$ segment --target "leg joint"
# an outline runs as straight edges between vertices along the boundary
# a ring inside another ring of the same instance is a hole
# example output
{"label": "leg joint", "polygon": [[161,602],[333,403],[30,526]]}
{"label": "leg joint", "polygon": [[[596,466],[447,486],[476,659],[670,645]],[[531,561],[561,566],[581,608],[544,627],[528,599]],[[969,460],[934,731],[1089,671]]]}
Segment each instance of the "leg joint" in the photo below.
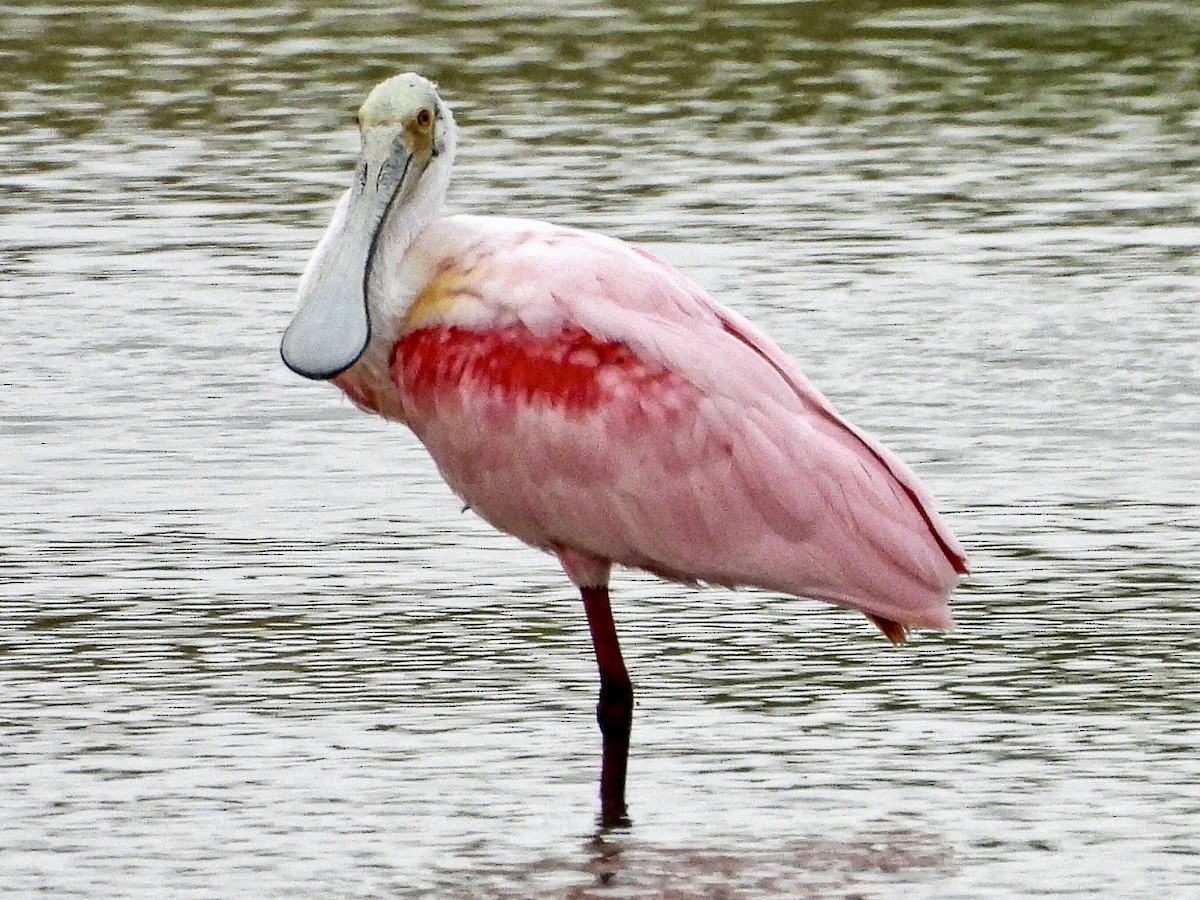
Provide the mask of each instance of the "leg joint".
{"label": "leg joint", "polygon": [[629,679],[610,679],[602,681],[597,709],[597,718],[602,734],[606,737],[628,737],[631,727],[634,702],[632,684]]}

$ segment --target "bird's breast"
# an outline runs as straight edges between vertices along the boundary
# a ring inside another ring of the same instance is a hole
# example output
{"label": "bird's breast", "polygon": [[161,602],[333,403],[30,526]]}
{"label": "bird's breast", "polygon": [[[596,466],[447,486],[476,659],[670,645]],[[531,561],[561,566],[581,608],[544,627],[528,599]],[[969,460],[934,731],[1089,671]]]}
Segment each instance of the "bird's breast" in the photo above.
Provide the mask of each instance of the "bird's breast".
{"label": "bird's breast", "polygon": [[521,324],[483,330],[446,326],[420,328],[402,337],[394,346],[390,369],[393,380],[415,407],[431,415],[439,404],[473,404],[492,415],[501,417],[529,409],[554,410],[568,416],[586,414],[601,407],[611,408],[662,392],[680,379],[662,367],[642,360],[624,343],[598,338],[575,326],[567,326],[550,335],[536,335]]}
{"label": "bird's breast", "polygon": [[410,426],[426,446],[448,484],[486,521],[530,544],[545,548],[583,538],[584,529],[574,520],[588,508],[575,487],[569,500],[560,495],[565,485],[613,485],[631,462],[631,436],[652,430],[652,423],[672,429],[685,419],[694,389],[678,375],[638,357],[625,343],[600,338],[571,325],[546,336],[533,333],[524,326],[512,325],[486,331],[446,325],[419,329],[404,336],[394,344],[390,370]]}

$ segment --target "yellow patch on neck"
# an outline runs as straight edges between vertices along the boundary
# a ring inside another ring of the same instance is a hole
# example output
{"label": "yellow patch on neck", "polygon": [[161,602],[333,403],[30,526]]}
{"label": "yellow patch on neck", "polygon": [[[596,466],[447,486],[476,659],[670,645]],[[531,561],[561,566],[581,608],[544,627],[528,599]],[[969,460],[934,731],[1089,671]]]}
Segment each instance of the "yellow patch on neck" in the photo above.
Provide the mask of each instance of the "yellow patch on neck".
{"label": "yellow patch on neck", "polygon": [[402,324],[401,334],[436,325],[471,325],[487,318],[487,310],[471,272],[453,267],[448,267],[439,270],[421,287],[409,307]]}

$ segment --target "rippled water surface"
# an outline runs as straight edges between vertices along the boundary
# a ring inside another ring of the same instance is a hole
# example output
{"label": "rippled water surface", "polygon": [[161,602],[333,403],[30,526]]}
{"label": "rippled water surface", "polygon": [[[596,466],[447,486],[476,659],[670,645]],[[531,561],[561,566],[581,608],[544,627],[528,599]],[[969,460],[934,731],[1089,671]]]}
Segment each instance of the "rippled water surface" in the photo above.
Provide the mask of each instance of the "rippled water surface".
{"label": "rippled water surface", "polygon": [[[1200,10],[1191,1],[1042,3],[770,2],[456,4],[271,2],[0,4],[0,460],[0,887],[7,896],[826,897],[1195,896],[1200,889],[1200,313]],[[849,417],[883,437],[924,476],[971,553],[974,572],[954,600],[960,630],[893,650],[856,615],[756,591],[691,590],[627,572],[615,581],[615,612],[639,693],[629,791],[633,828],[597,833],[594,667],[580,604],[554,563],[464,514],[410,434],[355,412],[332,388],[291,377],[276,356],[299,272],[352,165],[352,111],[379,77],[409,68],[434,76],[457,110],[462,147],[452,206],[595,227],[650,247],[772,332]]]}

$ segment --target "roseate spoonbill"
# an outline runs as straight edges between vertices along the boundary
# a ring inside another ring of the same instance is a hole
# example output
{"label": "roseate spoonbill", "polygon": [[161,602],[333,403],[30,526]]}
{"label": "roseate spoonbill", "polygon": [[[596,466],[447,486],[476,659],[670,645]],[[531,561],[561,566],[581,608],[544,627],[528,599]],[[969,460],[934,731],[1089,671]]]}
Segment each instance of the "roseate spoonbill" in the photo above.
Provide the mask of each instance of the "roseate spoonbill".
{"label": "roseate spoonbill", "polygon": [[625,821],[624,793],[633,697],[610,609],[608,585],[611,564],[640,568],[678,582],[753,586],[818,599],[863,612],[892,642],[902,642],[909,627],[949,628],[947,597],[967,564],[962,549],[915,475],[876,440],[844,421],[773,341],[654,255],[615,239],[531,220],[440,214],[457,143],[455,120],[433,84],[414,73],[389,78],[370,91],[358,114],[362,145],[354,177],[302,277],[298,311],[282,338],[282,360],[302,377],[331,380],[360,408],[405,423],[426,445],[447,483],[480,517],[532,546],[554,554],[582,596],[601,679],[597,715],[602,735],[601,822]]}

